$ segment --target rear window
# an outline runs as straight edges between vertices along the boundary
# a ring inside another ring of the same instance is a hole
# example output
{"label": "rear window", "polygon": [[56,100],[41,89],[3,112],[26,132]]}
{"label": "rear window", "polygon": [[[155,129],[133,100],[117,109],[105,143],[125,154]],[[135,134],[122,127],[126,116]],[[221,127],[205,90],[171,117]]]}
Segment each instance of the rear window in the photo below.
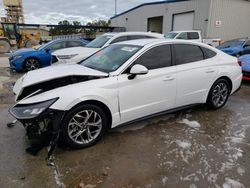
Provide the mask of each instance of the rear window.
{"label": "rear window", "polygon": [[209,49],[202,47],[202,49],[204,53],[205,58],[208,59],[213,57],[217,55],[216,52],[213,51]]}
{"label": "rear window", "polygon": [[188,39],[190,40],[194,40],[199,39],[199,35],[198,32],[188,32]]}

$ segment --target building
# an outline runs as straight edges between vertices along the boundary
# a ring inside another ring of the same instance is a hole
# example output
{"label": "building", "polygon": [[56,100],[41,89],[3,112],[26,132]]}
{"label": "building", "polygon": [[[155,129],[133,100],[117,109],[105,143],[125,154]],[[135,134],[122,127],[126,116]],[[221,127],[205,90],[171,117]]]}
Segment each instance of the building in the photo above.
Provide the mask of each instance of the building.
{"label": "building", "polygon": [[24,18],[23,9],[22,0],[3,0],[3,2],[5,9],[6,13],[6,17],[1,19],[3,20],[2,21],[14,23],[24,23]]}
{"label": "building", "polygon": [[173,30],[201,30],[203,38],[220,38],[223,40],[227,40],[244,37],[250,37],[250,23],[248,19],[250,18],[250,0],[165,0],[167,1],[162,1],[142,4],[115,16],[111,18],[111,26],[118,27],[125,27],[129,31],[149,31],[162,33],[166,33]]}

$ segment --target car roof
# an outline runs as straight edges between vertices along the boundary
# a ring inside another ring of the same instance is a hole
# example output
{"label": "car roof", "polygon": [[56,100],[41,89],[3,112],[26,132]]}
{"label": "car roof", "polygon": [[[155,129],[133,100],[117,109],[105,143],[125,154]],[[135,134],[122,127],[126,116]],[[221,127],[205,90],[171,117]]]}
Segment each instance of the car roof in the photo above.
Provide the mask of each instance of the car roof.
{"label": "car roof", "polygon": [[202,46],[209,48],[210,48],[209,46],[203,43],[199,42],[192,41],[186,40],[182,40],[166,39],[136,39],[138,40],[133,40],[125,41],[117,43],[114,44],[134,45],[139,46],[144,46],[148,45],[153,46],[153,45],[169,43],[170,44],[179,44],[177,43],[186,44],[192,44]]}
{"label": "car roof", "polygon": [[103,34],[105,37],[106,35],[113,36],[117,36],[117,37],[121,36],[136,35],[152,36],[153,37],[164,38],[164,35],[159,33],[149,32],[143,32],[135,31],[133,32],[112,32]]}
{"label": "car roof", "polygon": [[171,33],[175,33],[188,32],[200,32],[200,30],[175,30],[173,31],[168,32]]}

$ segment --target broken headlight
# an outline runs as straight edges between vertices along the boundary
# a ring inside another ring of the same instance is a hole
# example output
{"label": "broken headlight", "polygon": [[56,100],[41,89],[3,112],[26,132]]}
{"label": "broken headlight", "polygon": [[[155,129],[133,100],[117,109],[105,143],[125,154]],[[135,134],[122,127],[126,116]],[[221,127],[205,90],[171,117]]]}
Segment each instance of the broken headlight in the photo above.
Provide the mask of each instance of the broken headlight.
{"label": "broken headlight", "polygon": [[58,100],[58,98],[54,98],[56,99],[53,99],[37,103],[31,104],[19,104],[15,106],[9,110],[12,115],[17,119],[31,119],[36,117],[43,113],[46,110],[54,103]]}

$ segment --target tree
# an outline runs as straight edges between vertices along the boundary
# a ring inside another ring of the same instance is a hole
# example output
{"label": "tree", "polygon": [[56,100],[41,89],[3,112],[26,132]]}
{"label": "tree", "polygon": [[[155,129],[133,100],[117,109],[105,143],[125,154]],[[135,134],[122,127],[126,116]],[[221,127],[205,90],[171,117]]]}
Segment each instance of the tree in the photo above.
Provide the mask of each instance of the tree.
{"label": "tree", "polygon": [[88,26],[96,26],[105,27],[109,27],[110,23],[110,21],[107,22],[107,21],[99,19],[100,20],[93,20],[92,22],[88,22],[87,25]]}

